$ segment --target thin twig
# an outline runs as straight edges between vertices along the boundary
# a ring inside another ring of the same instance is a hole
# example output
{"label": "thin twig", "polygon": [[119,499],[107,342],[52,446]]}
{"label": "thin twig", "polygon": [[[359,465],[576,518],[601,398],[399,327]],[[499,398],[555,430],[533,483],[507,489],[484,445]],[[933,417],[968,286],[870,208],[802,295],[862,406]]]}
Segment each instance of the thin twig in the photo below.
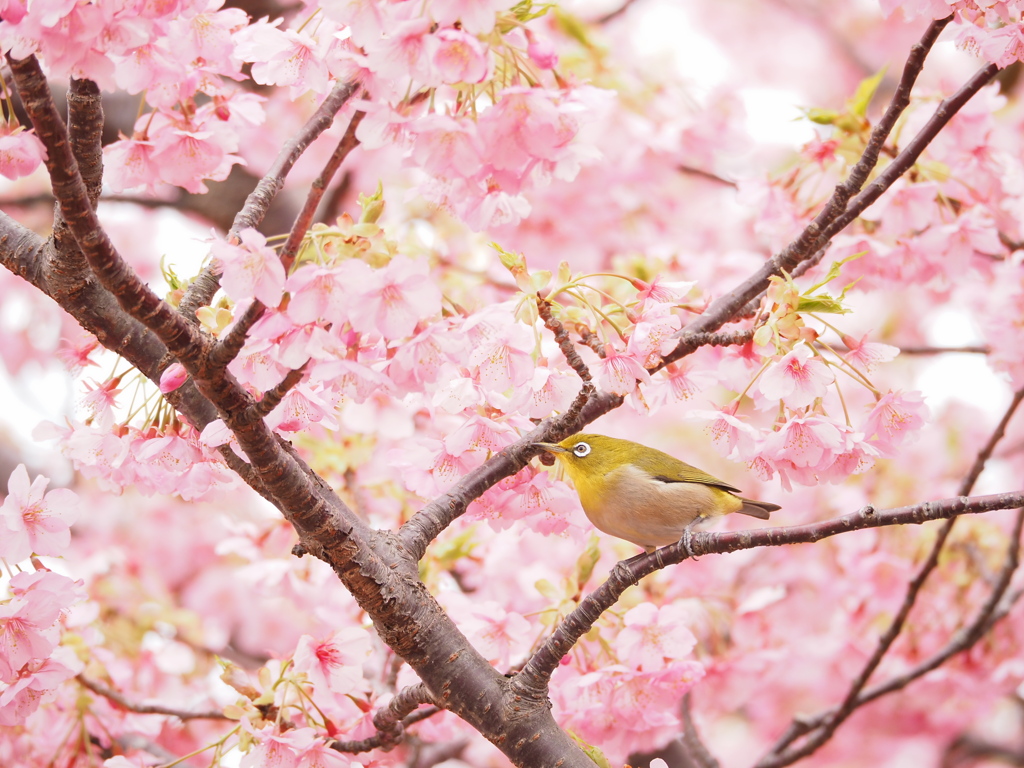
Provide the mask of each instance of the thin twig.
{"label": "thin twig", "polygon": [[122,694],[80,673],[76,678],[81,685],[99,695],[109,700],[122,709],[141,714],[158,714],[176,717],[184,721],[194,719],[205,719],[230,720],[223,712],[213,710],[203,711],[195,711],[185,710],[159,705],[143,704],[131,701]]}
{"label": "thin twig", "polygon": [[974,354],[988,354],[992,351],[990,347],[983,345],[953,347],[931,346],[920,346],[900,347],[900,353],[907,355],[919,355],[921,356],[951,353]]}
{"label": "thin twig", "polygon": [[[259,225],[295,163],[313,141],[331,126],[336,115],[359,87],[357,81],[338,82],[300,131],[283,146],[272,166],[250,194],[242,208],[235,217],[228,236],[229,240],[236,237],[241,230]],[[179,303],[179,311],[191,322],[198,322],[194,314],[199,308],[210,303],[219,286],[219,276],[213,270],[212,266],[207,266],[188,288]]]}
{"label": "thin twig", "polygon": [[[912,89],[923,67],[926,57],[941,32],[953,17],[949,17],[931,23],[918,43],[914,45],[908,57],[900,80],[888,107],[873,128],[861,157],[851,170],[846,180],[838,185],[820,212],[804,229],[797,238],[736,288],[712,302],[706,311],[678,333],[679,343],[676,349],[665,358],[667,364],[690,354],[698,348],[690,339],[693,334],[717,331],[724,324],[741,316],[746,306],[766,288],[770,277],[785,272],[792,274],[802,262],[815,256],[841,228],[835,224],[850,211],[850,201],[863,187],[876,165],[884,143],[909,103]],[[943,126],[982,85],[973,78],[958,94],[940,106],[936,114]],[[858,205],[866,199],[862,194],[856,198]],[[887,177],[890,186],[896,179]]]}
{"label": "thin twig", "polygon": [[[311,225],[326,188],[344,160],[359,143],[354,133],[366,113],[357,110],[351,119],[345,133],[319,176],[312,184],[304,205],[294,222],[287,239],[279,254],[286,273],[291,267]],[[226,367],[240,352],[253,325],[260,319],[266,308],[257,298],[247,309],[243,315],[214,347],[210,354],[211,363],[215,366]]]}
{"label": "thin twig", "polygon": [[562,659],[582,636],[588,632],[604,611],[613,606],[623,592],[648,574],[696,555],[716,554],[760,547],[810,543],[854,530],[896,525],[921,524],[930,521],[1024,506],[1024,491],[984,496],[949,498],[881,511],[867,506],[856,512],[826,521],[811,524],[730,532],[696,532],[690,539],[690,552],[681,541],[647,554],[642,554],[616,564],[605,582],[591,593],[566,617],[510,683],[513,693],[525,696],[544,695],[551,675]]}
{"label": "thin twig", "polygon": [[[379,733],[365,739],[352,741],[329,741],[328,746],[335,751],[347,753],[357,753],[380,749],[384,751],[390,751],[402,741],[408,727],[443,710],[434,703],[434,698],[422,683],[404,689],[392,699],[388,706],[375,713],[373,721]],[[429,707],[415,712],[417,706],[429,702]]]}
{"label": "thin twig", "polygon": [[[938,566],[940,555],[957,519],[951,516],[940,529],[927,558],[908,585],[902,604],[877,642],[875,650],[851,684],[841,704],[830,710],[828,718],[812,728],[808,724],[819,720],[803,717],[794,721],[758,764],[759,768],[776,768],[810,754],[830,739],[835,731],[862,703],[862,691],[892,645],[900,634],[925,582]],[[1007,426],[1024,397],[1024,388],[1016,393],[1010,404],[960,484],[958,495],[962,497],[969,494],[997,445],[1004,435]],[[798,750],[788,750],[789,746],[799,738],[808,734],[811,730],[815,731]]]}

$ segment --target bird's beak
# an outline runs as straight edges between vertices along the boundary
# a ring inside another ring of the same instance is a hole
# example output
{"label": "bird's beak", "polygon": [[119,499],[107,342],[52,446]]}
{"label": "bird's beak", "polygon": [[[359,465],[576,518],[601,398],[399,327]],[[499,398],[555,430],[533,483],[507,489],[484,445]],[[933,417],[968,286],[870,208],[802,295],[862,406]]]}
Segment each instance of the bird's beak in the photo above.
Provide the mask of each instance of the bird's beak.
{"label": "bird's beak", "polygon": [[532,446],[538,447],[549,453],[556,454],[569,452],[567,449],[557,444],[539,442],[535,442]]}

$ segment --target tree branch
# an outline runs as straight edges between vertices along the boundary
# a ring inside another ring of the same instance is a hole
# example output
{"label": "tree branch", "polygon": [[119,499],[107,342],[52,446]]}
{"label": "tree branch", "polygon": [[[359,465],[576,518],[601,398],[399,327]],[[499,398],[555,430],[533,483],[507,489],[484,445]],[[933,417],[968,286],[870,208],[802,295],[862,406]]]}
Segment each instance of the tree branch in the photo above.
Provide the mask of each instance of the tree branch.
{"label": "tree branch", "polygon": [[222,712],[214,710],[202,711],[183,710],[161,705],[142,704],[130,701],[122,694],[80,673],[75,679],[86,688],[111,701],[121,709],[142,714],[158,714],[176,717],[184,721],[195,719],[231,720]]}
{"label": "tree branch", "polygon": [[[313,141],[332,126],[335,117],[359,87],[357,82],[338,82],[300,131],[283,146],[274,163],[247,198],[246,202],[235,218],[228,236],[232,238],[245,228],[259,226],[272,202],[284,185],[285,179],[295,163]],[[215,274],[211,266],[207,266],[185,292],[179,304],[179,312],[191,322],[196,322],[195,312],[201,307],[209,304],[219,287],[219,275]]]}
{"label": "tree branch", "polygon": [[[1024,505],[1024,491],[976,497],[957,497],[880,511],[868,506],[856,512],[827,521],[802,525],[728,532],[695,532],[690,540],[694,555],[706,555],[762,547],[814,542],[849,531],[896,525],[916,524],[968,514],[974,514]],[[562,658],[593,625],[603,612],[615,604],[623,592],[645,576],[665,566],[681,562],[691,556],[681,541],[647,554],[642,554],[616,564],[607,580],[589,595],[567,616],[510,683],[512,692],[535,697],[545,691],[550,677]]]}
{"label": "tree branch", "polygon": [[[953,15],[931,23],[918,43],[912,47],[898,85],[888,107],[873,129],[861,157],[845,181],[839,184],[823,208],[792,243],[771,258],[749,278],[730,292],[716,299],[707,310],[678,333],[679,345],[665,358],[666,362],[672,362],[690,354],[699,347],[692,339],[696,334],[716,331],[726,323],[742,315],[743,308],[767,287],[769,278],[787,272],[792,273],[801,263],[822,249],[832,237],[857,216],[846,220],[842,217],[849,211],[848,201],[861,190],[878,161],[881,150],[899,117],[909,105],[912,88],[923,67],[926,57],[943,29],[952,19]],[[958,101],[945,119],[945,123],[963,105]],[[975,90],[963,99],[963,103],[972,96]],[[898,176],[888,181],[890,186]],[[841,219],[846,222],[837,227]]]}
{"label": "tree branch", "polygon": [[117,252],[97,218],[71,148],[64,124],[56,110],[46,79],[35,56],[16,61],[8,56],[22,102],[35,128],[37,135],[47,149],[46,165],[61,213],[82,252],[99,281],[117,300],[123,309],[155,333],[184,364],[183,352],[192,357],[203,347],[202,336],[144,284]]}
{"label": "tree branch", "polygon": [[[807,717],[794,721],[759,764],[759,768],[777,768],[811,754],[830,739],[836,730],[863,702],[860,695],[873,674],[901,632],[925,582],[938,565],[940,555],[957,519],[951,516],[941,527],[925,561],[909,584],[901,606],[879,639],[874,651],[850,686],[842,702],[836,707],[814,728],[816,732],[797,750],[788,750],[789,745],[809,732]],[[957,495],[963,497],[969,494],[996,447],[1005,434],[1006,428],[1024,397],[1024,389],[1017,392],[984,446],[980,450],[970,469],[961,482]]]}
{"label": "tree branch", "polygon": [[[366,112],[356,111],[350,121],[348,127],[318,178],[312,184],[303,208],[293,223],[289,236],[280,253],[286,274],[294,262],[303,240],[312,224],[317,209],[328,185],[344,160],[359,143],[354,133]],[[244,314],[212,349],[210,355],[211,365],[226,367],[237,355],[244,345],[249,331],[264,313],[265,305],[256,298]]]}
{"label": "tree branch", "polygon": [[[361,740],[345,741],[333,741],[327,745],[336,751],[346,753],[360,753],[382,748],[384,743],[382,734],[378,734]],[[435,706],[431,706],[404,717],[401,722],[401,728],[403,732],[410,726],[427,719],[443,710]]]}
{"label": "tree branch", "polygon": [[998,610],[1014,573],[1019,565],[1019,548],[1024,516],[1024,509],[1018,509],[1006,557],[997,582],[988,598],[971,624],[957,632],[946,646],[929,658],[902,674],[850,697],[839,706],[814,718],[792,725],[787,733],[799,727],[800,731],[790,742],[804,733],[813,733],[800,748],[778,750],[774,748],[756,764],[756,768],[782,768],[812,753],[831,736],[838,724],[844,720],[857,708],[877,698],[905,687],[915,680],[940,666],[953,656],[967,650],[975,644],[990,630],[994,623],[1006,615],[1012,603]]}

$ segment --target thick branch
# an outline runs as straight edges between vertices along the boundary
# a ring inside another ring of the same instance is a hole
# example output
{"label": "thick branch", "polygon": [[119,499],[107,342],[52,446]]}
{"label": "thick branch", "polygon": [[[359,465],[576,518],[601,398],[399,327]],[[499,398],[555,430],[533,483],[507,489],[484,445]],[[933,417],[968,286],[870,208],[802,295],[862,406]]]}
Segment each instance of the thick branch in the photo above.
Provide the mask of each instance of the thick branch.
{"label": "thick branch", "polygon": [[[732,532],[698,532],[692,535],[691,546],[695,554],[704,555],[762,547],[814,542],[849,531],[886,526],[914,524],[1024,505],[1024,491],[985,496],[951,498],[876,512],[870,505],[858,511],[832,520],[803,525]],[[619,562],[613,569],[607,581],[585,598],[563,621],[512,682],[512,690],[523,695],[537,695],[546,690],[550,676],[562,658],[582,636],[588,632],[602,613],[613,605],[625,590],[659,568],[683,561],[690,556],[680,541],[649,554],[644,554]]]}
{"label": "thick branch", "polygon": [[15,77],[21,99],[40,139],[47,148],[46,165],[62,215],[94,273],[106,289],[115,296],[123,309],[153,331],[184,364],[182,353],[190,352],[193,356],[202,346],[201,336],[170,307],[151,291],[119,255],[100,224],[90,201],[88,192],[71,149],[65,126],[56,109],[45,77],[35,56],[20,60],[8,59]]}

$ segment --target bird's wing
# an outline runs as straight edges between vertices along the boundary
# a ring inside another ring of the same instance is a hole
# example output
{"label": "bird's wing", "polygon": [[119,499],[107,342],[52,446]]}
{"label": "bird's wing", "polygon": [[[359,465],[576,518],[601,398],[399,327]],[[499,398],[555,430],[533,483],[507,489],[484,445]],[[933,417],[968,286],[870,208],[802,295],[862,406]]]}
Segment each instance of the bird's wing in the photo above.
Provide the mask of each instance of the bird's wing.
{"label": "bird's wing", "polygon": [[664,473],[663,468],[665,464],[661,464],[662,471],[655,470],[653,466],[643,466],[646,462],[642,459],[636,463],[654,479],[666,483],[688,482],[697,483],[714,487],[733,493],[741,493],[741,490],[722,481],[696,468],[675,459],[672,460],[678,463],[679,471],[671,476]]}

